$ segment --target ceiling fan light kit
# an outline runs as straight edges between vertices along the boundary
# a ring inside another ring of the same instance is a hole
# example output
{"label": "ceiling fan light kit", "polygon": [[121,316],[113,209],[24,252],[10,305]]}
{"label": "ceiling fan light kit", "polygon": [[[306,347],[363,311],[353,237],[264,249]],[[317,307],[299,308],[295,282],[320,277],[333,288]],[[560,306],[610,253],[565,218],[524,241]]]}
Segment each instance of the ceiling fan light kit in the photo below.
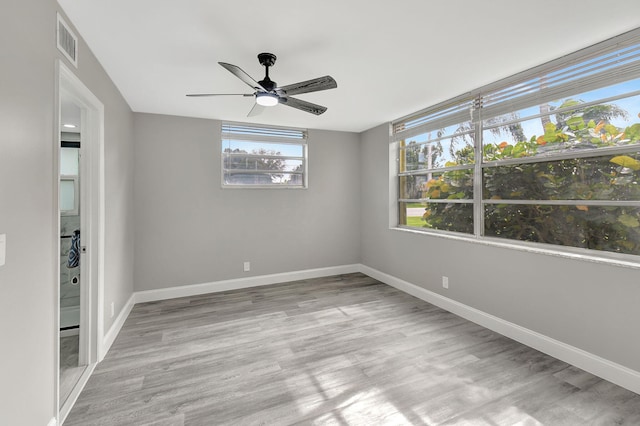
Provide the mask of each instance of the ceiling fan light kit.
{"label": "ceiling fan light kit", "polygon": [[[330,76],[326,76],[285,86],[278,87],[276,82],[272,81],[269,76],[269,68],[275,64],[276,56],[271,53],[260,53],[258,56],[259,63],[265,67],[265,78],[257,82],[238,66],[222,62],[218,63],[254,90],[254,94],[189,94],[186,96],[193,97],[220,96],[224,95],[239,96],[254,96],[257,105],[262,106],[273,106],[280,104],[288,106],[317,115],[324,113],[327,109],[326,107],[291,97],[291,95],[307,93],[337,88],[337,82]],[[259,114],[263,109],[254,107],[249,113],[249,117]]]}
{"label": "ceiling fan light kit", "polygon": [[256,103],[262,106],[273,106],[277,105],[279,100],[277,95],[270,93],[256,93]]}

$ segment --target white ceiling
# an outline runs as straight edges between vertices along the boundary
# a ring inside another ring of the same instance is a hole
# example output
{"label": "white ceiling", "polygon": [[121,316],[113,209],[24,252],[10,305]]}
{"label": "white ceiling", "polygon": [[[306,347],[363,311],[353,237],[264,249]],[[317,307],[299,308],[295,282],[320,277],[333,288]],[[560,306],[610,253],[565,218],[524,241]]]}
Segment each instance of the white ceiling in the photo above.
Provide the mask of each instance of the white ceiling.
{"label": "white ceiling", "polygon": [[[527,2],[515,0],[405,0],[393,1],[367,0],[329,0],[321,1],[287,0],[262,1],[168,0],[59,0],[60,4],[134,111],[268,124],[359,132],[410,113],[640,26],[640,0],[532,0]],[[267,109],[261,116],[246,118],[254,99],[239,97],[187,98],[186,93],[250,93],[251,89],[219,65],[219,61],[237,65],[258,81],[265,73],[256,56],[261,52],[272,52],[279,57],[269,76],[281,86],[325,75],[332,75],[338,83],[338,89],[300,95],[296,97],[328,107],[327,113],[317,116],[281,105]]]}

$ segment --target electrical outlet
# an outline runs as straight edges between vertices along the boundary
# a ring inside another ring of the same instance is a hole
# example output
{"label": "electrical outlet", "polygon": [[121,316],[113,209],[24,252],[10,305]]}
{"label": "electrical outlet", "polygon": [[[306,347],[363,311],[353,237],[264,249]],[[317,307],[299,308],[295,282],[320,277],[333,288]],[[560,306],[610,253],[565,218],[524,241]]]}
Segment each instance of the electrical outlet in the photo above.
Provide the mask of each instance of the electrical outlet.
{"label": "electrical outlet", "polygon": [[245,273],[246,272],[250,271],[250,263],[249,261],[245,261],[243,265],[243,269]]}
{"label": "electrical outlet", "polygon": [[442,284],[443,288],[447,289],[449,288],[449,284],[448,277],[446,276],[442,276]]}
{"label": "electrical outlet", "polygon": [[114,302],[111,302],[110,309],[110,316],[113,317],[115,313],[115,309]]}

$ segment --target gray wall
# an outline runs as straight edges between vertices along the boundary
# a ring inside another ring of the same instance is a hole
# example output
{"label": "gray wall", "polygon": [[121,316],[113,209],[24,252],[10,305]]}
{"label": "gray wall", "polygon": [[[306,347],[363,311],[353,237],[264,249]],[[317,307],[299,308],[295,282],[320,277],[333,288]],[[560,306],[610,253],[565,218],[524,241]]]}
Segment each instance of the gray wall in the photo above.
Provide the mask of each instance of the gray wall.
{"label": "gray wall", "polygon": [[[0,425],[45,425],[54,416],[55,334],[56,282],[55,252],[60,239],[56,234],[57,216],[54,210],[54,189],[57,181],[54,169],[55,130],[57,118],[54,114],[56,80],[55,75],[56,60],[61,57],[55,45],[57,2],[48,0],[10,0],[3,3],[2,9],[6,14],[0,34],[0,124],[3,130],[0,142],[0,232],[7,234],[7,252],[6,265],[0,267],[0,333],[3,343],[0,353]],[[107,256],[106,260],[105,301],[115,300],[117,310],[123,306],[133,289],[132,184],[132,113],[106,74],[83,42],[80,42],[78,76],[105,105],[106,189]],[[105,317],[107,330],[113,320]]]}
{"label": "gray wall", "polygon": [[[285,189],[221,189],[221,146],[220,121],[135,113],[135,290],[145,290],[348,264],[359,263],[360,205],[359,135],[352,133],[310,130],[308,142],[309,160],[309,188],[305,190]],[[243,261],[251,261],[251,272],[242,272]]]}
{"label": "gray wall", "polygon": [[[383,125],[363,133],[361,142],[362,202],[362,236],[361,255],[363,264],[519,325],[587,351],[640,372],[640,340],[638,336],[640,288],[638,270],[504,248],[389,229],[389,148],[388,125]],[[444,290],[440,284],[442,275],[449,276],[449,290]]]}

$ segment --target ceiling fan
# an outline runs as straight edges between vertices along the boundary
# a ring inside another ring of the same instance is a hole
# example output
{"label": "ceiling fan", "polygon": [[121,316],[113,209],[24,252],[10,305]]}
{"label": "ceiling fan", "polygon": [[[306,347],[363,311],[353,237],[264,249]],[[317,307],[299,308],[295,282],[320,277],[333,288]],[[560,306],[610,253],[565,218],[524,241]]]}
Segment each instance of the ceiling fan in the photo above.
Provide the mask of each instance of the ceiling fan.
{"label": "ceiling fan", "polygon": [[276,56],[271,53],[260,53],[258,56],[259,63],[265,67],[265,78],[260,81],[256,81],[238,66],[222,62],[218,63],[252,88],[255,93],[247,94],[212,94],[208,93],[196,94],[188,94],[185,96],[194,97],[221,96],[229,95],[236,96],[255,97],[256,102],[250,111],[248,117],[260,114],[266,107],[281,104],[317,115],[324,113],[328,108],[292,97],[290,95],[294,95],[337,88],[337,83],[330,75],[285,86],[278,87],[276,82],[272,81],[269,77],[269,68],[275,64]]}

